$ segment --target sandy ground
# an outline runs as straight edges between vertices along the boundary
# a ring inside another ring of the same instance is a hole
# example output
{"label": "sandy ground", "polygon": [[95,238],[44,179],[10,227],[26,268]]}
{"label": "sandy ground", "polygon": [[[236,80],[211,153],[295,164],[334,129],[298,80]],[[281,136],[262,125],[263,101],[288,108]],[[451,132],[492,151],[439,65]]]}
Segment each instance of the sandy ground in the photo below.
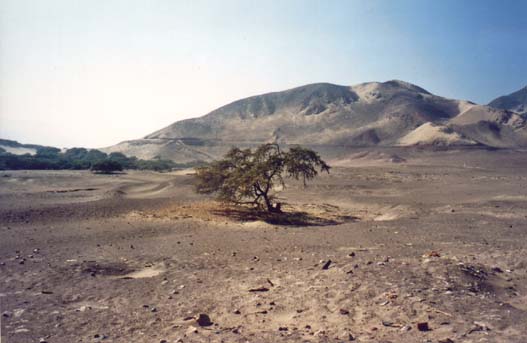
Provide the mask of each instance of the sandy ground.
{"label": "sandy ground", "polygon": [[527,342],[527,153],[476,150],[461,152],[403,152],[395,164],[391,155],[374,153],[344,160],[330,174],[320,177],[306,189],[293,182],[280,195],[289,212],[287,219],[248,217],[234,209],[227,210],[192,191],[192,177],[185,172],[165,174],[133,172],[108,176],[66,171],[0,171],[0,297],[3,343],[50,342],[510,342]]}

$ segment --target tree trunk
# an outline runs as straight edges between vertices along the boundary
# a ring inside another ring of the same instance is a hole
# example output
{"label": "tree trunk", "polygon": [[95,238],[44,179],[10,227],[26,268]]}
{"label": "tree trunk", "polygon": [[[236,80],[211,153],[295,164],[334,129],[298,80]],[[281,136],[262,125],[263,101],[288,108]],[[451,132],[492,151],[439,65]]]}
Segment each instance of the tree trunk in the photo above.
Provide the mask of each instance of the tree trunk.
{"label": "tree trunk", "polygon": [[276,212],[276,209],[272,204],[270,200],[267,195],[268,194],[263,193],[262,195],[264,199],[267,209],[270,212]]}

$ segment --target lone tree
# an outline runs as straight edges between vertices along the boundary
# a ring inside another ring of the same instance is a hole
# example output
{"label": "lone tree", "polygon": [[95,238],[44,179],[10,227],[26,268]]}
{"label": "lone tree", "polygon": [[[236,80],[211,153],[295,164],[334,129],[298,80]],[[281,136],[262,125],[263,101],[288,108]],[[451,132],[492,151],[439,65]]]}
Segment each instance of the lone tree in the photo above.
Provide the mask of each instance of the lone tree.
{"label": "lone tree", "polygon": [[302,179],[305,187],[307,181],[317,176],[318,170],[329,172],[330,166],[325,163],[315,151],[301,147],[295,147],[283,152],[277,144],[264,144],[254,150],[233,148],[220,160],[211,163],[205,166],[196,168],[197,176],[197,182],[196,189],[198,193],[208,194],[216,193],[219,200],[231,202],[238,204],[248,203],[266,209],[270,212],[281,212],[280,203],[273,205],[274,197],[271,193],[274,186],[279,185],[285,187],[284,177],[291,177],[297,180]]}

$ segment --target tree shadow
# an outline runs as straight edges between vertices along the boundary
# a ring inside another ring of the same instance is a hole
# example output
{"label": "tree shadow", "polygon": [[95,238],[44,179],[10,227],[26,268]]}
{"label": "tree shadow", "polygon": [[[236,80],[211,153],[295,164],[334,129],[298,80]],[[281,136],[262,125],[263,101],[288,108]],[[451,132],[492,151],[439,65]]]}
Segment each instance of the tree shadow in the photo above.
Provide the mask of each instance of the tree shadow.
{"label": "tree shadow", "polygon": [[95,175],[125,175],[128,174],[124,171],[98,171],[92,170],[91,173]]}
{"label": "tree shadow", "polygon": [[228,207],[213,210],[212,213],[218,216],[226,217],[234,221],[241,222],[262,221],[266,223],[274,225],[295,226],[323,226],[338,225],[347,222],[359,221],[359,218],[354,216],[333,214],[329,215],[318,215],[302,211],[286,211],[277,213],[259,210],[254,208],[240,206],[238,207]]}

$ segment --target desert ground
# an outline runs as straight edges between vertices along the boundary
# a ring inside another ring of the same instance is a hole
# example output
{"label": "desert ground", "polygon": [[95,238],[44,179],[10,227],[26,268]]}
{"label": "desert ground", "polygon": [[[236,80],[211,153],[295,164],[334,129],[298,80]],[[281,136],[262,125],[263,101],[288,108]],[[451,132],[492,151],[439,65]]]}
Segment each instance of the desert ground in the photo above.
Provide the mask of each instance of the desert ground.
{"label": "desert ground", "polygon": [[278,193],[287,213],[281,216],[267,216],[215,202],[208,196],[194,194],[191,170],[167,173],[135,172],[113,175],[95,175],[85,171],[0,171],[0,303],[3,343],[68,342],[427,342],[527,342],[527,152],[477,149],[444,151],[404,149],[397,151],[363,150],[328,160],[335,167],[305,187],[294,181]]}

